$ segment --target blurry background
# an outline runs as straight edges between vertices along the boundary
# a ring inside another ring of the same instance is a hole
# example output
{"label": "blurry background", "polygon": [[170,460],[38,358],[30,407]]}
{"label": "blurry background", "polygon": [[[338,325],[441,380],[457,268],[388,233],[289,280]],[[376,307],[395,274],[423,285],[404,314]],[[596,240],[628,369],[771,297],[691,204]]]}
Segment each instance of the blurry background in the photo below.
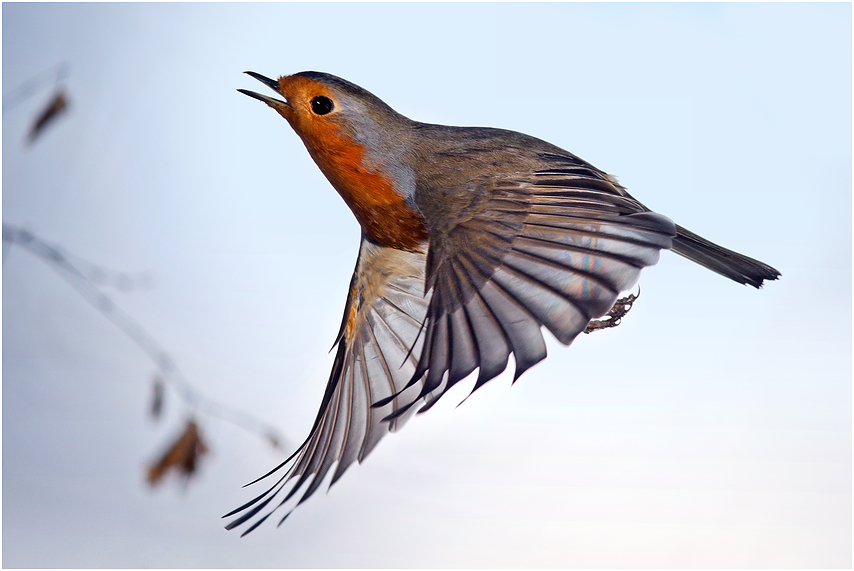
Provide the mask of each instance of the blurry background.
{"label": "blurry background", "polygon": [[472,4],[150,4],[2,4],[2,82],[4,95],[65,61],[68,107],[29,145],[27,133],[54,95],[50,82],[3,113],[3,220],[104,268],[150,277],[147,288],[103,290],[159,343],[197,390],[270,423],[283,433],[287,452],[305,437],[321,400],[360,235],[357,223],[282,118],[234,89],[266,90],[243,70],[273,77],[308,69],[332,72],[369,89],[406,116],[427,122],[504,127],[549,140],[613,174],[643,203],[703,236],[776,266],[784,276],[761,291],[739,286],[668,252],[641,276],[642,296],[619,328],[579,338],[568,350],[549,337],[550,356],[512,387],[507,373],[456,409],[472,380],[383,442],[331,490],[302,505],[278,530],[269,522],[242,540],[219,517],[261,490],[239,488],[283,459],[262,437],[202,414],[195,415],[207,448],[188,484],[169,474],[153,490],[144,479],[149,465],[182,430],[192,411],[167,387],[161,420],[148,417],[155,366],[142,350],[92,307],[41,259],[13,244],[3,263],[3,566],[8,567],[323,567],[327,566],[838,567],[851,566],[851,4]]}

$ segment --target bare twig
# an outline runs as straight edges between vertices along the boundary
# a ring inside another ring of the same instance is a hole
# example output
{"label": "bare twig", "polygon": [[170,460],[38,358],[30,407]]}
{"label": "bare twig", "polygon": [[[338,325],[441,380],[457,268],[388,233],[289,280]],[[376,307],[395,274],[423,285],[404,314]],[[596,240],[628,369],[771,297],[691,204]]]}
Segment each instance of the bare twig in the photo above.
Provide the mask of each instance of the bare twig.
{"label": "bare twig", "polygon": [[14,89],[4,94],[3,93],[2,112],[4,113],[27,99],[35,93],[41,88],[51,83],[56,86],[70,74],[68,62],[61,62],[30,78]]}
{"label": "bare twig", "polygon": [[189,383],[177,367],[173,360],[141,325],[115,304],[111,298],[98,289],[97,284],[105,277],[126,275],[97,267],[87,262],[78,265],[80,259],[65,253],[58,247],[48,244],[27,230],[3,223],[2,231],[4,258],[9,246],[17,245],[43,260],[62,277],[85,299],[135,342],[149,357],[154,363],[162,380],[170,384],[179,396],[196,411],[231,423],[259,435],[276,448],[282,449],[283,440],[275,428],[250,414],[205,396]]}

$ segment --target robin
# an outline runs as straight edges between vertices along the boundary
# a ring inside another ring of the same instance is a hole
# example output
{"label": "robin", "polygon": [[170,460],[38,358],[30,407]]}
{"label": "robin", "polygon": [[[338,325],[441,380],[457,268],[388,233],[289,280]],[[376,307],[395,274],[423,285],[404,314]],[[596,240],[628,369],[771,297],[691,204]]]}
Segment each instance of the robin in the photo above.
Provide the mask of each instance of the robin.
{"label": "robin", "polygon": [[254,482],[287,468],[269,490],[224,517],[241,514],[227,525],[229,530],[254,518],[295,479],[284,497],[244,532],[249,533],[308,483],[297,505],[312,495],[335,464],[331,487],[354,461],[362,461],[387,432],[396,430],[420,403],[425,411],[456,383],[478,370],[473,392],[506,369],[511,353],[515,362],[514,379],[547,356],[541,325],[566,346],[595,319],[609,313],[620,293],[634,286],[642,268],[656,264],[661,249],[669,249],[732,280],[759,288],[765,280],[776,280],[781,274],[770,266],[717,245],[677,225],[638,202],[613,177],[557,146],[521,133],[491,128],[442,126],[409,120],[366,90],[331,74],[309,71],[272,79],[246,71],[281,96],[282,100],[245,90],[240,92],[266,103],[289,122],[322,172],[351,209],[361,227],[361,244],[336,342],[337,352],[320,408],[307,439],[287,460]]}

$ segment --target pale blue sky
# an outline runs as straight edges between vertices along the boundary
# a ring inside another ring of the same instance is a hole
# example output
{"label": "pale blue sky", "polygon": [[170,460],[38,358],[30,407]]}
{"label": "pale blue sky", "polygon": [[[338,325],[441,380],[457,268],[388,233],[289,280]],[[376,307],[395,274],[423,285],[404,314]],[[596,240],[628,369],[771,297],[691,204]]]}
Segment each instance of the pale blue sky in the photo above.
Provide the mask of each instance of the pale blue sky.
{"label": "pale blue sky", "polygon": [[337,74],[370,90],[400,112],[419,121],[510,128],[548,140],[609,171],[643,203],[705,237],[777,267],[784,277],[759,291],[739,286],[668,252],[641,276],[642,297],[620,328],[579,339],[568,349],[549,339],[549,357],[514,385],[503,375],[457,409],[468,385],[382,442],[362,466],[353,467],[329,494],[316,494],[279,529],[266,524],[244,539],[223,530],[219,516],[255,495],[239,488],[282,459],[256,438],[227,424],[200,418],[212,451],[185,492],[173,483],[152,493],[142,481],[144,465],[179,426],[187,411],[168,393],[167,417],[157,425],[145,417],[152,366],[143,353],[40,261],[13,247],[3,266],[3,565],[7,567],[324,567],[328,566],[841,567],[851,566],[851,4],[3,4],[3,93],[61,61],[69,61],[71,110],[30,149],[23,144],[29,123],[51,95],[44,90],[3,115],[3,217],[90,261],[125,271],[152,270],[157,286],[150,291],[111,295],[172,354],[186,377],[208,395],[241,407],[278,426],[295,443],[304,438],[319,405],[358,244],[358,225],[282,118],[234,89],[265,90],[242,70],[273,76],[311,69]]}

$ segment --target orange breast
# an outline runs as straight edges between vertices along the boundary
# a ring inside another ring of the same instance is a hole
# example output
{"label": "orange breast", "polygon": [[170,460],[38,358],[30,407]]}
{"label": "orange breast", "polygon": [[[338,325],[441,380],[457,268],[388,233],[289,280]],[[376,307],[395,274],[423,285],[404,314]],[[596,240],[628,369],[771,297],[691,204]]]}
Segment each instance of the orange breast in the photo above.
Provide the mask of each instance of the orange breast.
{"label": "orange breast", "polygon": [[279,77],[279,92],[287,98],[289,104],[278,109],[302,139],[313,159],[353,212],[366,235],[381,245],[409,251],[417,250],[428,234],[423,220],[418,212],[406,204],[403,197],[395,191],[389,176],[379,171],[378,167],[367,162],[365,149],[354,141],[336,121],[334,114],[318,116],[311,111],[310,102],[313,97],[322,95],[332,98],[336,97],[324,84],[304,76],[293,75]]}
{"label": "orange breast", "polygon": [[418,212],[407,205],[403,197],[395,191],[391,179],[364,161],[365,149],[331,128],[325,128],[323,133],[316,133],[312,136],[303,138],[311,155],[321,170],[336,189],[353,212],[366,234],[381,245],[411,251],[416,250],[426,238],[427,234],[423,219]]}

